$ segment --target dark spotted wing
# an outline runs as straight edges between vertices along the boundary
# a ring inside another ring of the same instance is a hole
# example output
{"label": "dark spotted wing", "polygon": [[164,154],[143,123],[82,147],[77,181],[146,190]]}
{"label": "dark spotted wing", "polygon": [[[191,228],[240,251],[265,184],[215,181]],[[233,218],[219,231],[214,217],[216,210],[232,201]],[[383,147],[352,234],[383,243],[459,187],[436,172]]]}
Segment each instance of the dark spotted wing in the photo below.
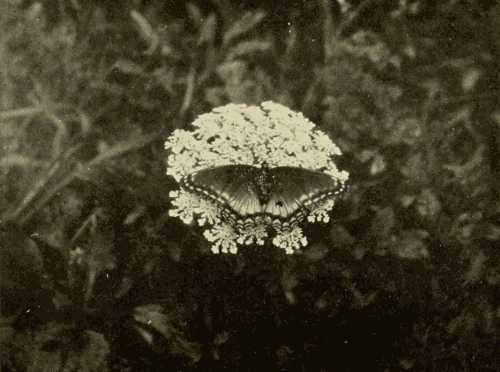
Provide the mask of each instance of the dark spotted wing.
{"label": "dark spotted wing", "polygon": [[301,219],[324,200],[339,194],[342,190],[342,184],[326,174],[322,172],[296,167],[278,167],[270,169],[273,185],[269,200],[264,209],[265,214],[283,219]]}
{"label": "dark spotted wing", "polygon": [[261,173],[262,169],[247,165],[228,165],[204,169],[193,173],[184,178],[181,182],[182,186],[189,190],[212,199],[235,214],[240,218],[264,213],[263,207],[259,201],[259,192],[255,181]]}

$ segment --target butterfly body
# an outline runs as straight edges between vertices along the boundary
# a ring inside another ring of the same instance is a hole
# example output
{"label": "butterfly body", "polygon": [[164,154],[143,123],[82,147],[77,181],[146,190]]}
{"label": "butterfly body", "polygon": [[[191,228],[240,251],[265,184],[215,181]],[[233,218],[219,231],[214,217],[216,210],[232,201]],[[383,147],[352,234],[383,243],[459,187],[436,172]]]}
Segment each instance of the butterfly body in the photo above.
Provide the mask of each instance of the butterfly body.
{"label": "butterfly body", "polygon": [[227,165],[204,169],[193,173],[181,179],[181,186],[187,190],[212,200],[222,207],[231,218],[240,221],[253,220],[257,218],[262,218],[281,221],[287,223],[293,223],[299,221],[326,198],[335,196],[342,191],[342,184],[330,176],[322,172],[298,167],[279,167],[271,168],[264,164],[261,168],[248,165]]}

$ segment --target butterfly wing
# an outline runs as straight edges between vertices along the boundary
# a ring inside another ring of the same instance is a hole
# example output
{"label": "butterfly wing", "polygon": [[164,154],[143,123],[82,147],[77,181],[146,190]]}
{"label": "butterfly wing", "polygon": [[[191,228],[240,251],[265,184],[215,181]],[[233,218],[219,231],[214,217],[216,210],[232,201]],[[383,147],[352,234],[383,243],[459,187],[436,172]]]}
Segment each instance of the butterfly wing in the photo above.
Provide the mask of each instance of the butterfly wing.
{"label": "butterfly wing", "polygon": [[266,213],[274,217],[295,220],[303,218],[308,211],[312,210],[327,198],[332,197],[339,194],[343,189],[342,184],[330,176],[322,172],[296,167],[279,167],[270,169],[273,180],[273,186],[269,200],[264,209]]}
{"label": "butterfly wing", "polygon": [[259,202],[258,192],[254,181],[258,176],[260,169],[247,165],[228,165],[204,169],[193,173],[187,176],[181,181],[181,185],[188,190],[210,198],[218,203],[222,206],[230,209],[230,211],[244,218],[248,216],[258,214],[263,212],[263,208]]}

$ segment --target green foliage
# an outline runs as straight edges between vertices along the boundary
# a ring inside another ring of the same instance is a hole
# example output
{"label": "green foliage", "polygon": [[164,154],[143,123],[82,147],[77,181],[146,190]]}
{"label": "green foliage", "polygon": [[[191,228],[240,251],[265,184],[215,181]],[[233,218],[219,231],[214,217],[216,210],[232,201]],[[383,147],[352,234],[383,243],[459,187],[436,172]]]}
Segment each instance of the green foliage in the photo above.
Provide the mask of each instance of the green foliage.
{"label": "green foliage", "polygon": [[[10,370],[115,371],[174,370],[430,370],[500,370],[498,359],[500,262],[499,134],[498,6],[472,1],[419,1],[347,2],[312,1],[300,6],[282,2],[193,1],[189,2],[129,1],[118,7],[97,2],[11,1],[0,3],[0,250],[2,305],[0,345],[3,367]],[[165,176],[163,141],[175,128],[185,127],[196,115],[228,102],[257,103],[270,98],[305,113],[343,149],[342,166],[352,174],[350,188],[328,227],[310,227],[311,246],[298,256],[285,257],[278,251],[252,247],[235,257],[210,255],[204,238],[167,216],[168,192],[177,186]]]}

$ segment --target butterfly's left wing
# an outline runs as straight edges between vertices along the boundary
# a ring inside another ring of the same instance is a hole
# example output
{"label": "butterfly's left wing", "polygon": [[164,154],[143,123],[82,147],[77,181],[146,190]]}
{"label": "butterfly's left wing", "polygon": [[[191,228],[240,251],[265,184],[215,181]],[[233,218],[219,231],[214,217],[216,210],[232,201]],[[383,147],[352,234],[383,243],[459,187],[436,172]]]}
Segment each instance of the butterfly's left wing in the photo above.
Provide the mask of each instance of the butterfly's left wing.
{"label": "butterfly's left wing", "polygon": [[253,181],[257,178],[260,171],[259,169],[248,165],[228,165],[204,169],[193,173],[187,176],[181,181],[181,185],[190,191],[209,198],[213,200],[237,217],[243,219],[249,216],[264,212],[259,202],[257,190]]}
{"label": "butterfly's left wing", "polygon": [[321,203],[325,199],[334,197],[342,192],[343,187],[341,183],[330,176],[322,172],[296,167],[278,167],[270,169],[273,180],[273,187],[271,191],[270,199],[265,208],[265,212],[272,216],[284,219],[299,220]]}

